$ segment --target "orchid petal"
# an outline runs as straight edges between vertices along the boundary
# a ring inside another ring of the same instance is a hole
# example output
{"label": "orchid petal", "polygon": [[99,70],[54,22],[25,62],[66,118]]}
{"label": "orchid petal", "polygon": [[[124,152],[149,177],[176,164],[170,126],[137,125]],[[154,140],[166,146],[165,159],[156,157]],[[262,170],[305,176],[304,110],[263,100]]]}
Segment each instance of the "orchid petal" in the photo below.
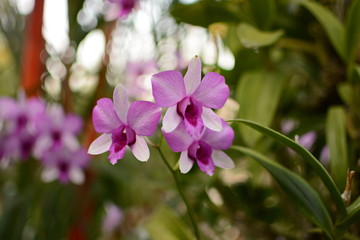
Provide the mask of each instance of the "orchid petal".
{"label": "orchid petal", "polygon": [[225,83],[224,77],[217,73],[211,72],[207,73],[196,90],[192,95],[193,99],[194,98],[204,106],[210,108],[218,109],[222,107],[225,103],[229,96],[229,87]]}
{"label": "orchid petal", "polygon": [[59,172],[57,168],[55,167],[45,167],[43,171],[42,170],[41,179],[45,182],[50,182],[58,178],[59,176]]}
{"label": "orchid petal", "polygon": [[129,103],[127,94],[125,89],[123,85],[119,84],[115,87],[113,94],[113,98],[115,111],[120,120],[124,123],[127,124],[127,118],[129,107]]}
{"label": "orchid petal", "polygon": [[156,129],[161,117],[161,109],[155,104],[150,102],[144,101],[134,101],[130,106],[128,116],[128,124],[138,135],[143,136],[149,136],[153,134]]}
{"label": "orchid petal", "polygon": [[213,161],[216,166],[225,169],[230,169],[235,167],[233,160],[226,154],[222,151],[217,150],[213,150],[211,156],[211,157]]}
{"label": "orchid petal", "polygon": [[169,107],[163,119],[163,123],[162,121],[163,126],[163,130],[166,132],[170,132],[174,130],[180,123],[182,121],[182,117],[178,114],[177,109],[177,105],[171,107]]}
{"label": "orchid petal", "polygon": [[189,172],[192,167],[194,163],[194,161],[188,157],[188,151],[182,151],[180,157],[179,162],[179,166],[180,172],[185,174],[185,173]]}
{"label": "orchid petal", "polygon": [[135,143],[132,145],[130,147],[134,156],[140,161],[145,162],[149,159],[150,155],[150,152],[147,144],[144,138],[140,136],[139,137],[137,134]]}
{"label": "orchid petal", "polygon": [[111,99],[107,98],[103,98],[99,100],[98,99],[97,104],[94,108],[92,116],[93,120],[93,124],[96,131],[102,133],[108,133],[122,124],[116,113],[112,102]]}
{"label": "orchid petal", "polygon": [[111,134],[103,134],[93,141],[89,147],[88,152],[88,154],[95,155],[101,154],[109,150],[112,143],[112,141]]}
{"label": "orchid petal", "polygon": [[187,132],[185,126],[185,124],[183,122],[179,124],[179,125],[175,130],[169,133],[163,132],[165,138],[171,149],[175,152],[181,152],[185,150],[190,146],[193,141],[193,140]]}
{"label": "orchid petal", "polygon": [[75,134],[79,133],[81,129],[83,124],[82,119],[78,116],[74,114],[68,114],[65,118],[63,124],[63,129],[66,131],[68,131]]}
{"label": "orchid petal", "polygon": [[109,160],[112,165],[115,165],[118,161],[118,160],[123,158],[125,154],[126,150],[126,146],[124,146],[121,150],[117,151],[115,151],[115,147],[113,143],[110,148],[110,153],[108,157]]}
{"label": "orchid petal", "polygon": [[153,95],[156,102],[158,106],[163,107],[169,107],[174,105],[180,101],[186,94],[185,86],[183,78],[180,72],[174,71],[166,71],[153,75],[151,80],[152,82]]}
{"label": "orchid petal", "polygon": [[213,149],[222,150],[228,149],[232,144],[234,137],[234,132],[232,128],[223,120],[222,121],[222,126],[223,130],[220,132],[213,131],[209,129],[206,129],[204,134],[201,139],[212,147]]}
{"label": "orchid petal", "polygon": [[202,116],[203,121],[205,126],[210,129],[218,132],[222,130],[222,121],[220,117],[214,112],[209,108],[203,107]]}
{"label": "orchid petal", "polygon": [[197,56],[195,56],[191,61],[188,67],[188,69],[184,77],[184,80],[187,94],[190,95],[194,92],[199,85],[201,80],[201,61],[199,57]]}
{"label": "orchid petal", "polygon": [[73,182],[75,184],[79,185],[83,183],[85,179],[85,176],[81,168],[74,167],[69,170],[69,176],[68,176],[71,182]]}

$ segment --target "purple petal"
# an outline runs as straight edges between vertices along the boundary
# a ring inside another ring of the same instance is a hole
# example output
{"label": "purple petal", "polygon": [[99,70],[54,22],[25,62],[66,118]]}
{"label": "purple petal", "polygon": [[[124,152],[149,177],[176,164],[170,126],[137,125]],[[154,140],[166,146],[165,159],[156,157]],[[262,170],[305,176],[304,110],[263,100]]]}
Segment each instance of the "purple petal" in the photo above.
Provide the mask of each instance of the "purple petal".
{"label": "purple petal", "polygon": [[180,123],[182,121],[182,117],[178,114],[177,109],[177,105],[174,106],[170,107],[169,107],[163,119],[162,126],[163,124],[163,130],[166,132],[170,132],[174,130]]}
{"label": "purple petal", "polygon": [[183,122],[179,124],[179,125],[175,130],[169,133],[163,132],[165,138],[171,149],[175,152],[181,152],[185,150],[190,146],[193,141],[193,140],[187,132],[185,126]]}
{"label": "purple petal", "polygon": [[187,95],[190,95],[196,90],[200,83],[201,79],[201,61],[199,57],[197,56],[195,56],[191,61],[188,67],[188,69],[184,77],[184,79],[186,90]]}
{"label": "purple petal", "polygon": [[213,149],[222,150],[228,149],[231,145],[233,141],[234,137],[234,132],[232,128],[223,120],[222,119],[222,124],[223,130],[220,132],[213,131],[209,129],[206,129],[204,134],[200,140],[204,141],[210,145]]}
{"label": "purple petal", "polygon": [[134,156],[140,161],[145,162],[149,159],[150,155],[149,149],[144,137],[138,136],[137,134],[135,143],[132,145],[130,147]]}
{"label": "purple petal", "polygon": [[234,163],[230,157],[222,151],[217,150],[213,150],[211,156],[212,159],[215,165],[221,168],[228,169],[234,168]]}
{"label": "purple petal", "polygon": [[205,126],[211,130],[216,131],[218,132],[222,130],[222,121],[220,117],[209,108],[203,107],[202,118]]}
{"label": "purple petal", "polygon": [[89,147],[88,152],[88,153],[92,155],[96,155],[101,154],[109,150],[112,143],[112,141],[111,134],[103,134],[93,141]]}
{"label": "purple petal", "polygon": [[1,99],[0,97],[0,119],[2,119],[7,118],[5,119],[11,118],[19,111],[19,107],[16,101],[10,98],[6,97],[2,97]]}
{"label": "purple petal", "polygon": [[174,105],[178,102],[185,97],[186,93],[184,82],[184,80],[180,72],[174,71],[166,71],[153,75],[151,80],[152,84],[153,95],[156,102],[160,107],[169,107]]}
{"label": "purple petal", "polygon": [[66,130],[75,134],[79,133],[81,129],[83,124],[82,119],[78,116],[74,114],[68,114],[65,118],[63,125],[63,129]]}
{"label": "purple petal", "polygon": [[123,85],[119,84],[115,87],[113,94],[114,107],[117,114],[119,118],[123,123],[127,124],[127,118],[129,107],[128,97],[125,89]]}
{"label": "purple petal", "polygon": [[156,129],[161,117],[161,109],[155,104],[150,102],[144,101],[136,101],[131,104],[129,109],[128,118],[128,124],[138,135],[143,136],[149,136],[153,134]]}
{"label": "purple petal", "polygon": [[94,108],[92,116],[94,127],[97,132],[104,133],[109,133],[114,129],[122,125],[122,123],[115,112],[114,107],[112,101],[108,98],[103,98],[99,100],[98,99],[97,104]]}
{"label": "purple petal", "polygon": [[110,161],[110,163],[114,165],[115,164],[119,161],[118,160],[123,158],[125,154],[126,150],[126,146],[124,146],[121,150],[117,151],[116,152],[115,147],[113,144],[110,148],[110,156],[109,154],[108,158]]}
{"label": "purple petal", "polygon": [[185,174],[185,173],[189,172],[192,167],[194,162],[193,160],[189,158],[188,153],[188,151],[182,151],[180,157],[179,162],[179,166],[180,172]]}
{"label": "purple petal", "polygon": [[192,138],[197,139],[199,138],[204,128],[204,124],[202,118],[201,119],[202,112],[202,108],[201,104],[197,102],[197,101],[190,98],[184,98],[178,105],[178,110],[183,114],[185,126],[187,131],[190,135]]}
{"label": "purple petal", "polygon": [[199,142],[199,144],[198,148],[196,152],[196,156],[197,162],[199,166],[200,170],[211,176],[214,174],[215,168],[214,162],[212,161],[211,156],[212,150],[211,146],[203,142]]}
{"label": "purple petal", "polygon": [[210,108],[218,109],[222,107],[225,103],[229,96],[229,87],[225,83],[224,77],[217,73],[211,72],[205,75],[199,86],[193,94],[192,97],[198,101],[204,106]]}

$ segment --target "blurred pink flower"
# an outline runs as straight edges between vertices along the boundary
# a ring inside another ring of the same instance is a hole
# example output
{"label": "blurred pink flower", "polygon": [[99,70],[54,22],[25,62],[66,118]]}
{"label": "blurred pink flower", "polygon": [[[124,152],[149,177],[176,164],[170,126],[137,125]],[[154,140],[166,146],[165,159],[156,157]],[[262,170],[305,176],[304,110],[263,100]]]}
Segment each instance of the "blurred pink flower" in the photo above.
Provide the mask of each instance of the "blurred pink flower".
{"label": "blurred pink flower", "polygon": [[103,232],[106,234],[110,234],[115,231],[115,229],[122,223],[124,216],[123,218],[123,213],[121,209],[116,205],[113,203],[106,203],[105,206],[105,214],[106,214],[103,220],[102,225]]}
{"label": "blurred pink flower", "polygon": [[139,0],[107,0],[115,6],[118,18],[123,19],[124,19],[130,14],[133,9],[137,9],[139,5]]}

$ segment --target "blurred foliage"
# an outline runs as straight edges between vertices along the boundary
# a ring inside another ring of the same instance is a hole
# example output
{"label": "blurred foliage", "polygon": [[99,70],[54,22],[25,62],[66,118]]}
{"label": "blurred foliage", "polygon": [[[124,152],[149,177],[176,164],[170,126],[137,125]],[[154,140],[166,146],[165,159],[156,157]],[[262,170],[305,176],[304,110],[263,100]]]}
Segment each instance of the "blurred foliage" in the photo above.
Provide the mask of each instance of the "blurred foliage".
{"label": "blurred foliage", "polygon": [[[142,43],[140,60],[155,59],[160,70],[178,69],[185,72],[180,63],[189,55],[199,54],[205,64],[204,72],[215,71],[225,76],[235,107],[224,107],[231,118],[247,119],[261,124],[260,130],[240,123],[231,123],[236,133],[234,144],[240,148],[227,151],[237,166],[231,170],[217,169],[211,178],[194,167],[187,175],[179,174],[182,186],[192,205],[204,239],[360,239],[360,164],[360,1],[333,0],[305,1],[279,0],[200,0],[189,4],[184,1],[159,1],[158,5],[147,0],[142,0],[139,8],[127,19],[106,19],[105,9],[96,9],[91,16],[95,24],[86,26],[79,21],[79,13],[102,1],[88,0],[68,0],[69,44],[64,52],[56,52],[48,42],[39,63],[46,66],[40,90],[42,95],[48,102],[63,102],[67,110],[79,113],[86,123],[81,141],[86,145],[95,137],[91,124],[91,110],[98,98],[111,96],[113,86],[119,82],[126,83],[126,63],[133,61],[136,38]],[[156,151],[152,150],[149,162],[145,164],[137,161],[130,153],[114,167],[108,162],[106,154],[94,157],[84,185],[62,185],[58,182],[42,183],[39,171],[40,162],[31,159],[0,169],[0,239],[192,239],[193,233],[185,206],[176,190],[175,184]],[[16,95],[20,85],[21,56],[27,16],[20,13],[14,0],[2,0],[0,6],[0,95]],[[79,63],[80,46],[95,28],[104,34],[106,48],[99,64],[89,69]],[[105,205],[110,202],[121,208],[123,219],[111,233],[104,232],[102,224],[107,215]],[[345,189],[348,168],[355,171],[351,189],[350,206],[342,205],[341,196]],[[150,22],[150,38],[144,38],[145,30],[137,30],[136,13],[144,17],[140,25]],[[316,135],[307,150],[298,145],[302,136],[312,131]],[[180,155],[172,153],[164,140],[160,147],[173,166]],[[201,32],[206,39],[203,43],[199,35],[192,36],[190,46],[200,44],[202,48],[193,53],[186,40],[195,30]],[[222,67],[221,54],[228,49],[234,64],[229,68]],[[269,127],[287,136],[273,134],[262,127]],[[322,156],[322,151],[328,146],[330,157]],[[150,139],[157,144],[162,139],[158,135]],[[182,53],[182,60],[177,59],[176,53]],[[151,17],[145,18],[145,11]],[[298,143],[290,139],[299,139]]]}

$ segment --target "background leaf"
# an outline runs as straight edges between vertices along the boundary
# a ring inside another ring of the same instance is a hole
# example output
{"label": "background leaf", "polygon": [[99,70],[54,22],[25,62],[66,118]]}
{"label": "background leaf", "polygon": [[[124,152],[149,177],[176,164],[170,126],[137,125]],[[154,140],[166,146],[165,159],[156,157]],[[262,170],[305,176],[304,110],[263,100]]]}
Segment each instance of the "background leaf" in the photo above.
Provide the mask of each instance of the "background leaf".
{"label": "background leaf", "polygon": [[317,192],[305,181],[301,178],[290,171],[284,168],[280,165],[272,161],[263,155],[259,154],[259,153],[247,148],[238,146],[233,146],[232,149],[234,149],[253,158],[260,164],[270,172],[270,173],[276,180],[280,186],[291,200],[295,204],[300,207],[305,215],[312,221],[322,229],[323,229],[330,238],[334,239],[332,235],[332,224],[330,216],[324,205],[321,200]]}
{"label": "background leaf", "polygon": [[273,32],[265,31],[261,31],[250,25],[246,23],[241,23],[238,28],[238,35],[241,43],[244,47],[251,48],[257,48],[271,45],[278,41],[283,34],[283,30],[271,31]]}
{"label": "background leaf", "polygon": [[351,6],[347,16],[346,27],[346,42],[345,47],[346,51],[346,55],[348,63],[351,63],[354,59],[359,46],[360,40],[360,1],[351,1]]}
{"label": "background leaf", "polygon": [[161,240],[190,240],[194,239],[194,238],[189,230],[179,218],[175,214],[172,210],[164,206],[161,206],[156,210],[150,218],[146,225],[146,227],[152,239]]}
{"label": "background leaf", "polygon": [[276,1],[272,0],[251,0],[249,2],[252,14],[257,26],[261,29],[268,29],[272,24],[275,18],[276,14]]}
{"label": "background leaf", "polygon": [[[279,72],[269,72],[261,70],[255,70],[244,74],[241,78],[237,91],[236,98],[240,104],[239,117],[255,121],[260,123],[265,126],[269,126],[271,124],[275,112],[279,103],[280,97],[285,84],[285,76]],[[246,126],[242,125],[239,127],[242,138],[249,146],[254,145],[261,135]]]}
{"label": "background leaf", "polygon": [[333,46],[336,50],[340,57],[345,58],[344,33],[344,27],[334,14],[320,4],[316,2],[312,1],[301,1],[300,3],[310,11],[317,19],[323,27],[329,38]]}
{"label": "background leaf", "polygon": [[341,107],[337,106],[329,109],[327,116],[326,125],[326,140],[330,150],[330,164],[331,172],[332,176],[340,191],[344,191],[346,181],[347,171],[349,167],[347,149],[346,133],[345,124],[345,110]]}

